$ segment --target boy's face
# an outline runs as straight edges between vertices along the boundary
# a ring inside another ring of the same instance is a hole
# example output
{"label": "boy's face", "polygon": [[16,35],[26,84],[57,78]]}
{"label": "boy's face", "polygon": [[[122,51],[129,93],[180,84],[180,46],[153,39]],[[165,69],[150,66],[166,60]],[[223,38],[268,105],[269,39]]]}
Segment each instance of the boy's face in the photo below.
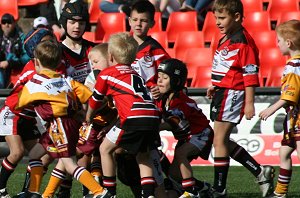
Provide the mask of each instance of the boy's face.
{"label": "boy's face", "polygon": [[149,19],[149,13],[139,13],[135,10],[133,10],[129,19],[129,23],[131,27],[131,32],[132,30],[133,34],[139,37],[146,36],[149,30],[149,28],[153,27],[154,23],[154,22]]}
{"label": "boy's face", "polygon": [[214,13],[216,20],[216,24],[219,29],[221,34],[229,34],[233,32],[241,26],[241,22],[240,15],[241,14],[237,13],[233,16],[228,13],[228,12],[224,10],[225,11],[220,12],[216,11]]}
{"label": "boy's face", "polygon": [[84,21],[80,21],[72,20],[68,19],[67,22],[67,33],[73,38],[80,38],[83,34],[85,30],[86,24],[86,22]]}
{"label": "boy's face", "polygon": [[289,47],[289,42],[285,40],[279,35],[277,33],[277,43],[278,47],[283,55],[289,55],[289,49],[288,51]]}
{"label": "boy's face", "polygon": [[157,84],[159,88],[160,93],[163,94],[168,92],[171,88],[170,83],[170,79],[169,75],[166,74],[162,72],[158,72],[158,79]]}
{"label": "boy's face", "polygon": [[108,57],[104,57],[100,52],[93,51],[89,53],[88,57],[91,64],[91,66],[93,70],[96,69],[102,70],[108,67]]}

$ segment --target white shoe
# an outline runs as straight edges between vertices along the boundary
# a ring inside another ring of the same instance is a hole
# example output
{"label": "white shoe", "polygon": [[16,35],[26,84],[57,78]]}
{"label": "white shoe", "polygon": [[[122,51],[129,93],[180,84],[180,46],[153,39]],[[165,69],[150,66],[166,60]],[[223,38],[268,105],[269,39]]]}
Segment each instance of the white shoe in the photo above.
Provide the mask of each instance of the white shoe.
{"label": "white shoe", "polygon": [[256,182],[260,185],[260,189],[262,192],[262,196],[265,197],[266,197],[272,193],[274,188],[273,180],[275,175],[275,169],[271,166],[261,166],[262,171],[261,172],[258,176],[256,180]]}
{"label": "white shoe", "polygon": [[11,198],[6,189],[7,188],[4,188],[0,190],[0,198]]}

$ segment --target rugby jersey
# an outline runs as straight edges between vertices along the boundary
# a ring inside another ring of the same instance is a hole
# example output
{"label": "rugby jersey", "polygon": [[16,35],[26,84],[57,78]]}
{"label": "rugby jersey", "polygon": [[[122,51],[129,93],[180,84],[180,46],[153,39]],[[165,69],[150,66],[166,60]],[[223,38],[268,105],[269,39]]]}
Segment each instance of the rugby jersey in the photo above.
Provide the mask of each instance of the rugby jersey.
{"label": "rugby jersey", "polygon": [[77,99],[82,103],[86,103],[92,94],[92,92],[85,86],[69,77],[66,78],[62,75],[54,71],[50,70],[42,70],[39,74],[35,74],[30,81],[27,82],[18,96],[19,96],[18,102],[16,108],[19,109],[27,106],[33,104],[36,112],[43,120],[47,121],[52,120],[53,117],[64,117],[62,116],[72,117],[78,111],[78,106]]}
{"label": "rugby jersey", "polygon": [[[212,67],[212,84],[215,86],[237,90],[243,90],[249,86],[259,86],[258,72],[259,68],[259,64],[258,49],[254,41],[247,31],[243,28],[234,34],[224,42],[219,44],[215,52]],[[221,37],[220,41],[223,39]]]}
{"label": "rugby jersey", "polygon": [[60,47],[61,47],[63,52],[62,61],[64,65],[65,63],[67,75],[72,77],[73,79],[78,81],[79,82],[84,83],[86,78],[91,71],[92,71],[91,66],[89,63],[88,54],[89,52],[95,44],[86,40],[82,39],[82,46],[80,54],[77,53],[68,48],[67,46],[62,43],[60,43]]}
{"label": "rugby jersey", "polygon": [[284,69],[283,74],[281,81],[282,84],[281,89],[281,97],[279,97],[283,100],[286,100],[293,103],[295,106],[299,106],[300,100],[299,102],[300,90],[300,55],[296,56],[295,56],[288,60],[286,64]]}
{"label": "rugby jersey", "polygon": [[157,105],[160,110],[165,114],[169,116],[174,115],[172,116],[176,116],[182,120],[186,120],[190,123],[191,134],[196,134],[200,133],[205,129],[209,127],[209,122],[210,122],[203,113],[201,109],[199,108],[198,107],[196,102],[181,91],[178,95],[174,95],[174,96],[171,100],[168,107],[164,107],[163,104],[162,100],[157,101]]}
{"label": "rugby jersey", "polygon": [[102,104],[101,102],[104,98],[104,96],[111,96],[115,103],[116,108],[117,108],[120,120],[120,126],[122,126],[127,119],[142,118],[148,117],[149,118],[159,118],[159,112],[157,108],[153,103],[151,99],[149,91],[147,90],[143,79],[128,65],[123,65],[117,64],[117,65],[108,67],[100,72],[97,78],[96,84],[95,84],[93,96],[91,98],[89,103],[90,107],[94,109],[98,109]]}
{"label": "rugby jersey", "polygon": [[157,76],[158,74],[157,69],[160,62],[166,59],[169,59],[170,57],[168,54],[160,44],[154,39],[150,36],[148,36],[144,42],[138,47],[138,52],[137,52],[135,61],[131,64],[132,67],[146,82],[147,87],[151,88],[150,87],[157,84]]}

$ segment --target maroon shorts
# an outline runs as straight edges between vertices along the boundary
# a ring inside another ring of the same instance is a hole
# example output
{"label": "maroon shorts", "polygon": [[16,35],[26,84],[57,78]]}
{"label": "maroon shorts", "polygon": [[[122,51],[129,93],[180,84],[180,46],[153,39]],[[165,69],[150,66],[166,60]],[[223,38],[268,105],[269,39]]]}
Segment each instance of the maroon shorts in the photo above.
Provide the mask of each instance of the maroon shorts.
{"label": "maroon shorts", "polygon": [[60,118],[55,118],[47,130],[47,132],[43,134],[41,138],[40,137],[40,142],[46,150],[51,157],[56,158],[68,157],[75,156],[76,154],[76,147],[78,140],[79,137],[79,133],[80,123],[72,118],[62,117],[58,117]]}

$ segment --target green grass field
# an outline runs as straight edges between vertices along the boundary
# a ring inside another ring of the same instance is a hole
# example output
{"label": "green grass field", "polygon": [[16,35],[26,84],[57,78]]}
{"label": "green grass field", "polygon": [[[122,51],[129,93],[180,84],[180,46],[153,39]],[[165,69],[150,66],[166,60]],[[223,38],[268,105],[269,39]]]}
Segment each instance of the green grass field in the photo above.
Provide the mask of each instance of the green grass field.
{"label": "green grass field", "polygon": [[[255,182],[254,178],[245,168],[241,167],[231,167],[229,173],[228,181],[227,186],[230,198],[255,198],[261,197],[259,186]],[[26,164],[19,164],[16,170],[9,180],[8,186],[9,194],[13,195],[17,194],[21,189],[23,185],[24,175],[26,168]],[[293,176],[289,190],[289,198],[294,197],[300,197],[300,167],[294,167],[293,172]],[[213,167],[204,167],[194,167],[194,170],[196,178],[212,183],[213,181]],[[129,188],[119,183],[118,182],[117,191],[117,198],[129,198],[133,197]],[[73,181],[72,198],[81,198],[81,186],[78,181]],[[50,173],[53,167],[52,165],[43,180],[42,191],[49,180]],[[278,167],[276,167],[276,177],[278,174]]]}

